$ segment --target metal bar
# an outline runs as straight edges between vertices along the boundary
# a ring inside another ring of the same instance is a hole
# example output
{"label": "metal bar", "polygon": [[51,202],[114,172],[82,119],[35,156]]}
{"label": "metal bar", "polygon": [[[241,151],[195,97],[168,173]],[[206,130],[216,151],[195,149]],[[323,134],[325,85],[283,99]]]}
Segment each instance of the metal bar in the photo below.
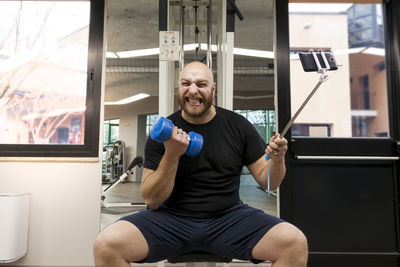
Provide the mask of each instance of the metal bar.
{"label": "metal bar", "polygon": [[286,133],[294,121],[300,113],[311,98],[313,95],[317,90],[320,86],[326,79],[320,79],[320,80],[312,91],[308,96],[306,99],[294,115],[286,125],[281,134],[279,135],[282,137],[284,137]]}
{"label": "metal bar", "polygon": [[234,11],[236,15],[237,15],[240,20],[243,20],[244,19],[242,14],[239,9],[238,9],[236,5],[232,0],[228,0],[229,5],[230,4]]}
{"label": "metal bar", "polygon": [[295,156],[296,159],[305,160],[399,160],[400,157],[392,156]]}
{"label": "metal bar", "polygon": [[212,70],[212,55],[211,51],[212,35],[212,0],[209,0],[208,8],[207,13],[207,58],[206,62],[208,67]]}
{"label": "metal bar", "polygon": [[168,29],[168,0],[159,0],[159,31],[167,31]]}
{"label": "metal bar", "polygon": [[318,69],[318,73],[319,72],[323,69],[322,68],[320,64],[319,60],[315,52],[315,50],[314,52],[311,48],[311,52],[313,56],[313,57]]}
{"label": "metal bar", "polygon": [[184,65],[184,11],[183,0],[180,0],[180,35],[179,33],[180,41],[180,52],[179,67],[179,71],[181,71],[183,69]]}
{"label": "metal bar", "polygon": [[331,69],[328,61],[326,57],[324,52],[321,50],[321,55],[325,65],[325,67],[328,71],[329,70]]}
{"label": "metal bar", "polygon": [[195,4],[193,8],[194,8],[194,13],[195,33],[194,31],[195,37],[195,42],[196,46],[195,51],[195,56],[194,60],[196,60],[196,62],[199,58],[199,52],[200,46],[198,37],[199,33],[198,24],[197,26],[198,20],[198,10],[199,6],[198,5],[197,0],[195,0]]}

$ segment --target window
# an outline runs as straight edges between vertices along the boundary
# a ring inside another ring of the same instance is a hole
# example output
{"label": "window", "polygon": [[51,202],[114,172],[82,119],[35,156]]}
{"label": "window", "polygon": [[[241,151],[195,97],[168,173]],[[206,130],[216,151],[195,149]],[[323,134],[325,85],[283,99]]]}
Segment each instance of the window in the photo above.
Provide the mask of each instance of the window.
{"label": "window", "polygon": [[275,127],[275,111],[273,110],[235,110],[236,113],[240,114],[250,121],[254,127],[255,127],[258,132],[266,142],[267,143],[273,134],[276,132]]}
{"label": "window", "polygon": [[370,100],[369,83],[369,79],[368,75],[366,75],[360,78],[360,85],[362,89],[362,94],[364,97],[364,109],[370,109]]}
{"label": "window", "polygon": [[330,137],[331,135],[331,125],[327,124],[293,124],[292,127],[292,136],[303,136],[322,137]]}
{"label": "window", "polygon": [[111,120],[105,120],[104,123],[104,136],[103,145],[110,145],[117,141],[119,136],[119,119],[113,119]]}
{"label": "window", "polygon": [[[319,49],[332,51],[339,67],[336,71],[327,71],[328,79],[320,87],[294,122],[297,126],[292,127],[292,135],[300,136],[321,137],[383,137],[383,133],[389,133],[389,117],[386,72],[382,71],[385,67],[385,50],[383,40],[377,35],[384,30],[383,25],[377,22],[382,13],[382,6],[373,4],[331,3],[289,3],[289,36],[291,53],[290,57],[291,111],[293,116],[315,87],[320,76],[317,72],[304,72],[298,56],[294,52],[300,50]],[[324,129],[320,128],[312,128],[316,125],[326,125]]]}
{"label": "window", "polygon": [[152,127],[155,123],[159,116],[158,114],[153,114],[149,115],[146,115],[146,140],[149,135],[150,137],[150,132]]}
{"label": "window", "polygon": [[[104,1],[0,1],[0,122],[2,126],[0,130],[0,156],[65,156],[98,157],[100,93],[104,11]],[[89,57],[89,52],[94,56]]]}

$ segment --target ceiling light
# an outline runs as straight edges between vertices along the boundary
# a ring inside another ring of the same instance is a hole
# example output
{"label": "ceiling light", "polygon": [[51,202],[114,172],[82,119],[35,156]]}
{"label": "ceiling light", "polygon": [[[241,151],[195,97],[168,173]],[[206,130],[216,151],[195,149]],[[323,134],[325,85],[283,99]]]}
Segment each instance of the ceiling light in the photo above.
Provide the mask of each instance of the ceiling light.
{"label": "ceiling light", "polygon": [[151,48],[147,49],[144,49],[127,51],[117,52],[116,53],[118,57],[123,58],[137,57],[153,55],[158,55],[160,50],[159,48]]}
{"label": "ceiling light", "polygon": [[274,53],[270,51],[256,50],[252,49],[234,48],[233,47],[233,52],[235,55],[239,55],[255,57],[266,58],[274,58]]}
{"label": "ceiling light", "polygon": [[[160,50],[159,48],[149,48],[151,49],[146,49],[126,51],[116,52],[117,57],[122,58],[128,58],[145,56],[154,55],[158,55]],[[267,58],[274,58],[274,54],[272,51],[268,51],[249,49],[237,48],[233,48],[233,53],[236,55],[250,56],[254,57]],[[195,43],[191,44],[184,44],[184,51],[194,51],[198,46],[198,44]],[[208,47],[208,45],[204,43],[200,43],[200,49],[206,51]],[[217,45],[211,45],[211,51],[217,52]]]}
{"label": "ceiling light", "polygon": [[191,51],[195,50],[198,46],[199,45],[194,43],[192,44],[188,44],[184,45],[184,51]]}
{"label": "ceiling light", "polygon": [[106,52],[106,58],[117,58],[119,57],[115,54],[117,53],[112,52]]}
{"label": "ceiling light", "polygon": [[150,96],[149,94],[141,93],[138,94],[124,99],[118,100],[120,101],[108,102],[104,102],[104,105],[121,105],[131,103],[139,100]]}
{"label": "ceiling light", "polygon": [[[201,48],[201,49],[205,51],[208,50],[208,44],[203,43],[202,42],[200,46]],[[211,51],[216,52],[217,52],[217,45],[211,45]]]}

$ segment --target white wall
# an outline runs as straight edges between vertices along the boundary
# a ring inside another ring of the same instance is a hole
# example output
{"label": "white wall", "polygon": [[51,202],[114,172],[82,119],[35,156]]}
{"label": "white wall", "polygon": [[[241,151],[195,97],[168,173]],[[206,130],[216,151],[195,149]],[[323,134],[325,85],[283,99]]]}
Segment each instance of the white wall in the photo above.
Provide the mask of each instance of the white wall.
{"label": "white wall", "polygon": [[[3,266],[94,266],[93,249],[93,243],[100,230],[101,192],[101,148],[99,143],[99,154],[98,158],[81,159],[83,158],[50,159],[26,158],[10,159],[0,158],[0,192],[29,192],[31,196],[27,255],[18,261]],[[101,92],[101,103],[104,103],[105,65],[105,58],[103,58],[103,69]],[[102,140],[104,111],[100,110],[100,140]],[[107,35],[105,28],[104,43]],[[105,22],[107,17],[105,13]]]}
{"label": "white wall", "polygon": [[100,227],[101,166],[101,162],[0,162],[0,191],[5,192],[31,192],[30,218],[27,256],[11,265],[56,266],[94,266],[92,252],[93,242],[99,231]]}

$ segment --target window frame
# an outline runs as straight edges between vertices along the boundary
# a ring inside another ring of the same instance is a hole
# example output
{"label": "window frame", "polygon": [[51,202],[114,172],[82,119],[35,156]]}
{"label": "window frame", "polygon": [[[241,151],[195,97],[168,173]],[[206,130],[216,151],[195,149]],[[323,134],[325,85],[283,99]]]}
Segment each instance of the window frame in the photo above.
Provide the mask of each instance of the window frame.
{"label": "window frame", "polygon": [[95,157],[99,157],[100,121],[102,75],[103,61],[104,25],[105,0],[90,0],[90,17],[89,32],[88,55],[87,76],[86,99],[85,124],[85,129],[84,144],[0,144],[0,157]]}

